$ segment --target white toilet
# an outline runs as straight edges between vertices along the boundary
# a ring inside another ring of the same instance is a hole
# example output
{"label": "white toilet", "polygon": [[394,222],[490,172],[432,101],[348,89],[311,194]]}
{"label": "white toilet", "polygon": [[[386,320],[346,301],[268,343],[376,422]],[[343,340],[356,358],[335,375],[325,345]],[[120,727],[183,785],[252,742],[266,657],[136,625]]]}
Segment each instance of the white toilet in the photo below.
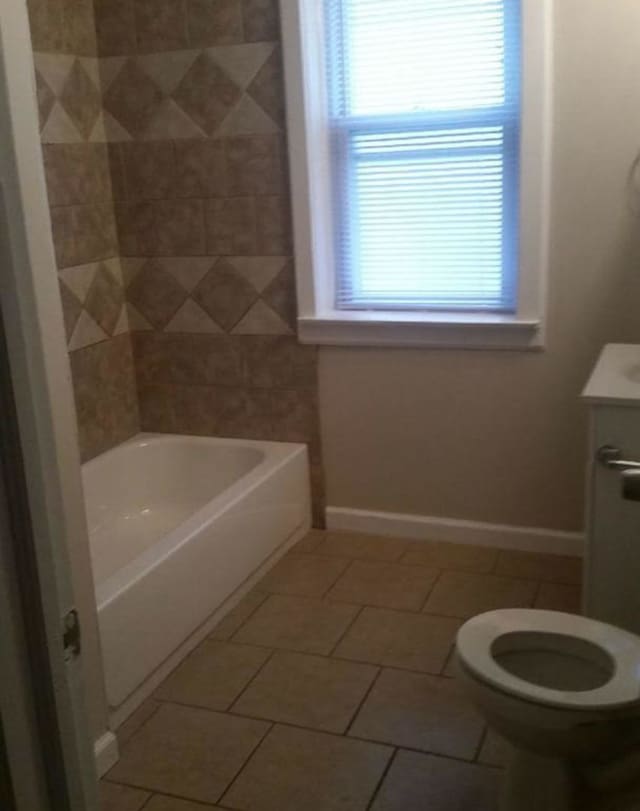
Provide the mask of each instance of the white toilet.
{"label": "white toilet", "polygon": [[460,672],[469,694],[490,725],[514,746],[514,757],[508,771],[503,808],[507,811],[562,811],[583,807],[579,792],[586,791],[589,796],[624,797],[619,804],[593,807],[640,809],[640,637],[610,625],[576,615],[541,610],[505,609],[478,615],[463,625],[457,635],[457,658]]}

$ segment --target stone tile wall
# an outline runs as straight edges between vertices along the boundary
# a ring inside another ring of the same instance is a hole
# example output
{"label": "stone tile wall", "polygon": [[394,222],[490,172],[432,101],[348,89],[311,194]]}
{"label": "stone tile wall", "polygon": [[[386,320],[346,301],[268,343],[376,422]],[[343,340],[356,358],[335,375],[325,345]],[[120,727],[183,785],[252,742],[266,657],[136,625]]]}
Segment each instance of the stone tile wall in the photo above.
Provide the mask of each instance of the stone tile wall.
{"label": "stone tile wall", "polygon": [[[46,48],[36,55],[43,136],[71,354],[84,352],[73,364],[77,396],[86,457],[121,440],[119,435],[135,429],[135,412],[129,390],[115,385],[93,397],[90,375],[107,368],[123,381],[135,364],[141,430],[308,442],[311,453],[317,523],[321,520],[323,496],[318,419],[316,349],[299,345],[295,333],[296,308],[286,150],[286,135],[277,0],[94,0],[97,44],[79,56],[52,59]],[[126,410],[102,407],[111,397],[127,403]],[[72,0],[33,0],[39,3],[66,3]]]}
{"label": "stone tile wall", "polygon": [[86,460],[122,441],[139,430],[136,383],[131,339],[129,332],[112,195],[108,148],[104,131],[94,15],[91,0],[30,0],[29,7],[44,161],[55,248],[70,356],[78,417],[81,455]]}

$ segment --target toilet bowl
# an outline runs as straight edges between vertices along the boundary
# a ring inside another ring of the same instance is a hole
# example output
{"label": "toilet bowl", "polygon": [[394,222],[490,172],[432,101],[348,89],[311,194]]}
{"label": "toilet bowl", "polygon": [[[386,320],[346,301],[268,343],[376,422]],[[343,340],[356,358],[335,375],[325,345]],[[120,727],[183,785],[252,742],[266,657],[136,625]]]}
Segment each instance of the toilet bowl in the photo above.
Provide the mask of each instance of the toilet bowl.
{"label": "toilet bowl", "polygon": [[608,790],[628,790],[631,782],[640,781],[640,763],[629,757],[636,747],[640,754],[640,638],[616,627],[576,615],[541,610],[507,609],[482,614],[466,622],[458,632],[456,647],[458,667],[469,694],[490,725],[514,746],[515,756],[507,782],[507,793],[503,805],[508,811],[540,807],[561,811],[574,807],[575,793],[601,768],[612,774],[611,763],[630,762],[630,769],[619,769],[618,785],[608,786]]}

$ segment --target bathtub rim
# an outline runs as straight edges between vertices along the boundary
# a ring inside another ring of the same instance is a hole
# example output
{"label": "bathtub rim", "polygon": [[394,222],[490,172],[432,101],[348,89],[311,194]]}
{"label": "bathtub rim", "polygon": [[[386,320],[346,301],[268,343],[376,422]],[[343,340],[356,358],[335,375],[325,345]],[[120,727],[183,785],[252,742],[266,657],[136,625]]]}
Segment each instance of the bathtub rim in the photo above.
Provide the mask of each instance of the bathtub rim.
{"label": "bathtub rim", "polygon": [[104,580],[98,581],[94,571],[97,611],[105,608],[126,590],[132,587],[149,572],[166,561],[169,556],[186,544],[210,522],[222,516],[243,498],[262,484],[269,476],[298,455],[309,455],[306,444],[300,443],[237,439],[174,434],[164,434],[141,432],[115,447],[83,464],[83,473],[126,448],[137,446],[143,447],[149,443],[174,444],[186,441],[198,444],[214,445],[218,447],[247,447],[263,451],[265,457],[231,485],[191,514],[183,521],[126,564]]}

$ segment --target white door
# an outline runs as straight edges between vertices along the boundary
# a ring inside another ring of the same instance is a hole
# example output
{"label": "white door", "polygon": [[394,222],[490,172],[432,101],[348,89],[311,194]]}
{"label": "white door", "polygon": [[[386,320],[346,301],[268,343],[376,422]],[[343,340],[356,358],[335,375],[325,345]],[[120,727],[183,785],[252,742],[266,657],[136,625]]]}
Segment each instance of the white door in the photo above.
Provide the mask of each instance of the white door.
{"label": "white door", "polygon": [[68,540],[85,531],[72,397],[39,140],[30,37],[25,0],[1,0],[0,5],[0,729],[3,735],[15,806],[18,811],[95,811],[97,804],[93,748],[86,720],[82,657],[72,653],[73,633],[65,650],[63,627],[75,605],[68,555]]}

